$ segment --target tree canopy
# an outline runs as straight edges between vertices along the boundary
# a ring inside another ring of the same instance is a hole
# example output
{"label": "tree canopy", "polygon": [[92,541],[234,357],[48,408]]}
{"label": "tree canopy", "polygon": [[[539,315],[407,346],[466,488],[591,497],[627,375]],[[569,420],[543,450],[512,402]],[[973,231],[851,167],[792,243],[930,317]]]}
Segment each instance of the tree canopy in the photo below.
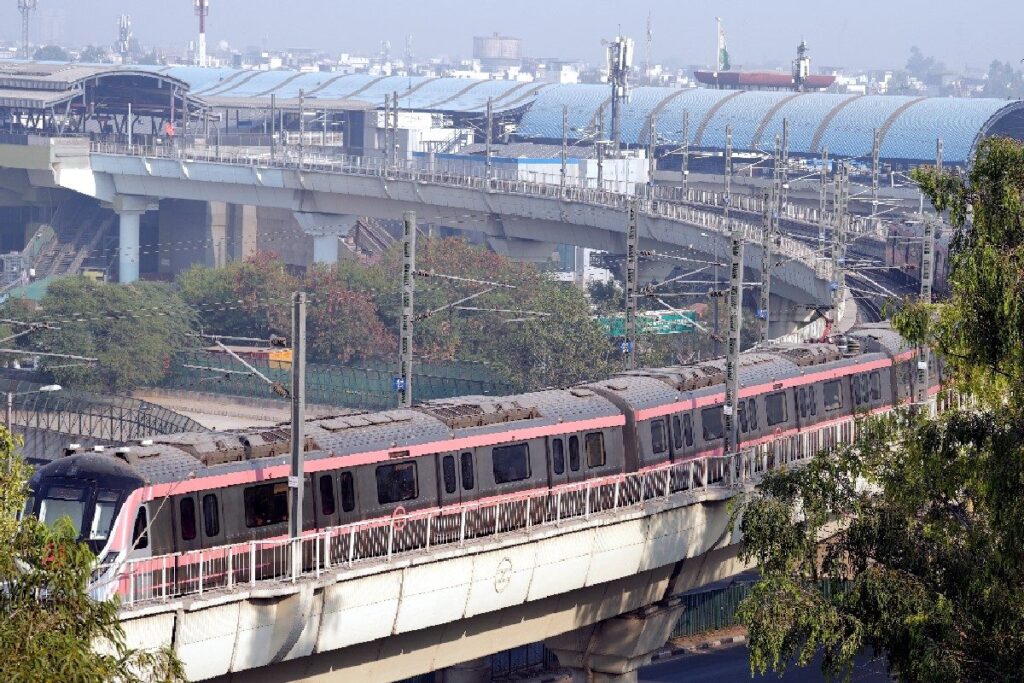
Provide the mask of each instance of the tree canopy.
{"label": "tree canopy", "polygon": [[188,334],[192,329],[192,313],[173,289],[166,284],[141,282],[125,285],[98,283],[82,276],[55,280],[41,301],[39,310],[29,316],[29,321],[49,322],[53,328],[39,331],[25,338],[24,347],[45,352],[97,358],[97,362],[92,364],[57,358],[43,360],[43,366],[58,383],[79,388],[120,392],[155,383],[163,377],[166,364],[174,351],[189,343]]}
{"label": "tree canopy", "polygon": [[44,61],[67,62],[71,61],[70,55],[61,47],[54,45],[49,45],[38,48],[33,55],[33,59],[37,61]]}
{"label": "tree canopy", "polygon": [[[430,362],[462,361],[483,363],[518,390],[569,384],[607,374],[617,356],[592,317],[585,293],[566,283],[557,282],[529,264],[519,263],[461,239],[422,239],[417,249],[419,270],[503,285],[463,303],[474,310],[458,310],[448,306],[489,288],[485,285],[428,276],[417,278],[415,350],[418,360]],[[178,278],[183,299],[194,308],[205,331],[218,334],[266,338],[272,333],[286,335],[290,332],[290,295],[300,287],[309,293],[307,320],[310,360],[326,363],[359,363],[397,360],[400,301],[401,254],[398,246],[373,265],[346,259],[332,267],[314,266],[302,278],[291,275],[273,255],[263,254],[217,269],[196,266]]]}
{"label": "tree canopy", "polygon": [[[823,667],[829,674],[849,673],[853,656],[865,649],[884,658],[895,677],[904,682],[1019,681],[1024,652],[1024,505],[1024,293],[1024,147],[1008,139],[983,140],[967,177],[926,167],[914,175],[939,210],[948,211],[956,230],[950,256],[951,299],[939,304],[907,304],[893,322],[912,343],[929,343],[944,361],[944,374],[975,402],[931,420],[917,410],[864,421],[857,444],[830,455],[819,455],[808,467],[771,474],[737,513],[745,541],[744,555],[759,564],[763,578],[741,606],[740,617],[749,627],[752,670],[784,670],[794,663],[807,664],[816,652],[824,652]],[[826,592],[822,586],[842,582],[847,590]]]}
{"label": "tree canopy", "polygon": [[83,683],[133,683],[145,681],[178,681],[184,679],[181,664],[170,650],[152,652],[134,651],[127,646],[118,616],[117,601],[96,601],[85,591],[93,568],[94,557],[86,545],[77,541],[78,533],[66,518],[49,527],[32,515],[18,520],[26,502],[28,466],[18,457],[11,458],[18,445],[6,428],[0,428],[0,533],[0,625],[0,676],[13,683],[27,683],[37,681],[75,681]]}

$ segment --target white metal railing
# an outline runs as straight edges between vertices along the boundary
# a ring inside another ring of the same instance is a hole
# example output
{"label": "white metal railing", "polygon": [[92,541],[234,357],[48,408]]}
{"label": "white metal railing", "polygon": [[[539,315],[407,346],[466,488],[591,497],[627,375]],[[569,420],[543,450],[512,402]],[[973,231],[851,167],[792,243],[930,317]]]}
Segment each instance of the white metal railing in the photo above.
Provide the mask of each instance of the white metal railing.
{"label": "white metal railing", "polygon": [[[691,204],[702,202],[720,208],[723,197],[716,193],[689,191],[686,198],[680,197],[678,188],[648,187],[646,183],[631,183],[635,192],[622,192],[577,185],[562,185],[558,182],[534,182],[516,178],[494,177],[423,168],[418,160],[391,162],[381,157],[364,157],[320,152],[298,152],[291,147],[271,155],[267,147],[178,147],[167,145],[144,146],[105,142],[92,142],[91,151],[100,154],[162,158],[182,161],[215,162],[259,168],[304,170],[381,178],[387,180],[404,180],[505,194],[548,198],[624,210],[632,200],[638,201],[641,214],[683,222],[721,233],[728,232],[729,227],[721,213],[696,208]],[[814,270],[817,277],[827,280],[830,268],[811,247],[789,237],[780,237],[776,249],[783,256],[801,262]],[[732,216],[731,221],[742,223],[746,240],[761,243],[762,228]],[[732,198],[742,210],[760,211],[760,200],[752,197]],[[618,181],[608,181],[610,187],[623,185]]]}
{"label": "white metal railing", "polygon": [[268,582],[289,582],[368,563],[386,563],[398,556],[439,547],[458,547],[476,539],[557,527],[565,522],[638,507],[650,502],[684,492],[727,491],[742,483],[756,483],[766,471],[800,463],[820,451],[854,441],[858,424],[854,418],[742,450],[738,455],[704,457],[677,463],[668,463],[649,470],[584,481],[543,490],[444,508],[412,512],[320,530],[293,541],[285,538],[262,540],[147,558],[110,562],[96,567],[90,590],[95,598],[119,596],[124,607]]}

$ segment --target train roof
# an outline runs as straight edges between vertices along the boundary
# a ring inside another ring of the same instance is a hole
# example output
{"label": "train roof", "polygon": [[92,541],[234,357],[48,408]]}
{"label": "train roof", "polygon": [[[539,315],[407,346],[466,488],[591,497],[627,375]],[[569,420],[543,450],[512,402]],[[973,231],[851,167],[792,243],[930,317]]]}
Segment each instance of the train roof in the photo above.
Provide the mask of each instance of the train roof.
{"label": "train roof", "polygon": [[[535,428],[622,415],[610,398],[617,398],[638,410],[721,392],[725,381],[725,359],[720,358],[687,365],[622,372],[606,380],[564,389],[553,389],[506,397],[470,396],[426,402],[416,407],[371,413],[347,411],[337,415],[307,421],[305,432],[306,461],[341,456],[403,449],[460,438],[508,431],[510,427]],[[154,437],[110,455],[89,455],[89,462],[98,459],[122,463],[149,484],[157,484],[260,469],[289,463],[292,431],[287,423],[270,427],[220,432],[184,433]],[[821,368],[839,368],[859,363],[873,356],[899,353],[907,347],[906,342],[886,324],[858,326],[843,344],[782,344],[743,353],[740,366],[740,387],[770,384]],[[65,468],[72,457],[55,461]]]}
{"label": "train roof", "polygon": [[[611,402],[585,387],[562,390],[548,390],[502,398],[475,396],[429,401],[415,408],[340,415],[307,421],[305,432],[307,461],[378,451],[407,449],[411,446],[442,442],[451,439],[506,431],[512,423],[523,428],[548,426],[622,414]],[[287,423],[271,427],[232,431],[165,435],[143,441],[116,455],[132,466],[145,481],[154,484],[225,474],[285,464],[290,460],[291,430]]]}

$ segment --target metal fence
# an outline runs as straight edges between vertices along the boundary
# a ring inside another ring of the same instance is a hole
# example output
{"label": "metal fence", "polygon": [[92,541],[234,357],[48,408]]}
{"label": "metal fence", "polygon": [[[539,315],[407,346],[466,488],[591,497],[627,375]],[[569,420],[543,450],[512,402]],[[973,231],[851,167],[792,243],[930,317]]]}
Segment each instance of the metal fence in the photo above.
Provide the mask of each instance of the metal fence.
{"label": "metal fence", "polygon": [[135,399],[67,389],[54,392],[39,392],[42,384],[9,377],[0,377],[0,400],[8,393],[12,393],[12,429],[27,436],[24,451],[26,457],[33,458],[52,457],[53,434],[81,438],[90,443],[116,444],[142,439],[156,435],[170,434],[188,431],[209,431],[201,425],[188,417],[154,404]]}
{"label": "metal fence", "polygon": [[451,507],[401,514],[310,532],[298,539],[276,538],[134,560],[114,560],[96,568],[91,591],[95,597],[107,598],[117,594],[126,606],[260,583],[264,581],[294,581],[300,577],[319,577],[322,573],[373,562],[389,562],[393,557],[438,546],[459,546],[476,539],[558,526],[571,519],[588,519],[594,515],[635,508],[649,501],[684,492],[704,492],[710,489],[728,489],[741,482],[755,480],[769,469],[802,461],[816,452],[809,449],[780,449],[776,455],[758,447],[734,456],[709,456],[678,463],[667,463],[654,469],[569,484],[550,489],[513,494],[492,502],[473,502]]}
{"label": "metal fence", "polygon": [[[372,410],[395,408],[399,395],[392,389],[395,372],[384,364],[372,364],[361,367],[315,364],[307,364],[306,396],[309,403]],[[174,357],[162,386],[166,388],[215,393],[251,398],[274,398],[267,385],[236,360],[227,354],[197,350],[179,352]],[[414,400],[418,402],[434,399],[468,395],[506,395],[512,393],[512,387],[491,377],[486,367],[478,364],[452,363],[448,364],[418,364],[413,377]],[[269,378],[290,386],[290,366],[281,366],[265,359],[250,359],[249,363]]]}

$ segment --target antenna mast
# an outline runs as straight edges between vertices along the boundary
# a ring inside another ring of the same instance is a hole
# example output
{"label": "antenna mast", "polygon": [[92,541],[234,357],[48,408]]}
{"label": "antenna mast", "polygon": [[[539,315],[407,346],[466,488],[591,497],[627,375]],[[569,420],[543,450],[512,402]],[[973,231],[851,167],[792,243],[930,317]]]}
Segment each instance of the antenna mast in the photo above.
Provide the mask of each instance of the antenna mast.
{"label": "antenna mast", "polygon": [[611,85],[612,93],[611,101],[612,111],[612,147],[617,152],[620,146],[621,108],[621,103],[628,99],[628,76],[633,62],[634,43],[632,39],[616,36],[615,40],[608,45],[607,54],[608,81]]}
{"label": "antenna mast", "polygon": [[22,51],[24,59],[30,59],[31,55],[29,51],[29,34],[30,16],[37,6],[37,0],[18,0],[18,9],[22,17]]}
{"label": "antenna mast", "polygon": [[206,18],[209,12],[209,0],[194,0],[195,13],[199,18],[199,35],[197,49],[197,65],[201,67],[207,66],[206,35]]}

